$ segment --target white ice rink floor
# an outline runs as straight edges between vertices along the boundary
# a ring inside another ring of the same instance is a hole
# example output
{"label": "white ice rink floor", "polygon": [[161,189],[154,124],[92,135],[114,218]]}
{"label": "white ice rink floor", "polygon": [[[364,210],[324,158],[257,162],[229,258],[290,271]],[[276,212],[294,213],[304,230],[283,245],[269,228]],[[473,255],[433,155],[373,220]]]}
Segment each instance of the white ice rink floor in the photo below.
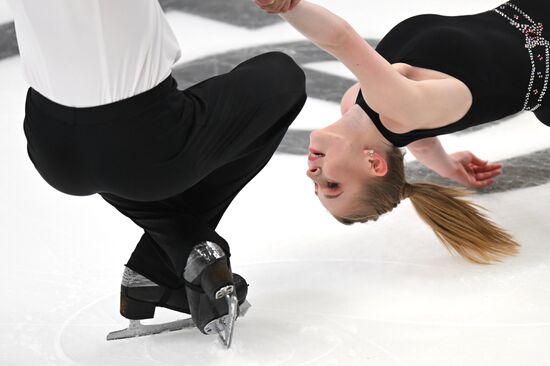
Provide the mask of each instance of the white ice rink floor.
{"label": "white ice rink floor", "polygon": [[[233,268],[250,282],[249,301],[253,305],[246,317],[238,320],[233,347],[226,351],[214,336],[205,336],[193,330],[107,343],[105,334],[128,325],[118,313],[118,294],[123,267],[141,234],[141,230],[97,196],[71,197],[56,191],[45,183],[28,160],[22,125],[25,85],[18,57],[0,61],[0,223],[1,227],[0,286],[0,365],[88,365],[93,366],[182,365],[370,365],[377,366],[524,365],[535,366],[550,365],[550,212],[550,184],[525,189],[473,197],[488,209],[490,217],[511,232],[522,245],[520,255],[491,266],[474,265],[448,253],[415,214],[408,200],[375,223],[347,227],[339,224],[321,208],[305,175],[306,156],[277,154],[260,175],[242,191],[226,214],[218,230],[231,244]],[[285,23],[252,31],[190,15],[169,12],[168,16],[184,49],[183,61],[251,45],[303,39]],[[413,1],[391,0],[375,3],[349,0],[329,1],[317,1],[350,21],[364,37],[379,38],[401,19],[420,13],[462,14],[489,9],[501,2],[490,0]],[[550,148],[550,130],[525,113],[501,125],[459,137],[445,137],[449,150],[468,149],[492,161]],[[338,117],[338,105],[311,99],[292,128],[319,128]],[[177,319],[180,314],[158,310],[156,321]],[[314,66],[335,73],[344,72],[335,63],[321,63]],[[0,23],[11,20],[4,0],[0,0]],[[200,30],[208,27],[208,35],[202,36]]]}

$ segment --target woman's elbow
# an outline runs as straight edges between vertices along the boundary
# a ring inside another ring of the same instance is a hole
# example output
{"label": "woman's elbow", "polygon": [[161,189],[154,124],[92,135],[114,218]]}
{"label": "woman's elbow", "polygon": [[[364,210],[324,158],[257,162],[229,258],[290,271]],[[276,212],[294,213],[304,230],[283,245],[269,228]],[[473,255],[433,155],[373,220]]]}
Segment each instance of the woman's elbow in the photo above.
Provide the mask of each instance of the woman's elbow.
{"label": "woman's elbow", "polygon": [[326,38],[322,41],[321,47],[329,51],[334,50],[341,49],[347,46],[349,40],[352,36],[355,31],[348,22],[340,18],[332,24],[331,29],[326,32]]}

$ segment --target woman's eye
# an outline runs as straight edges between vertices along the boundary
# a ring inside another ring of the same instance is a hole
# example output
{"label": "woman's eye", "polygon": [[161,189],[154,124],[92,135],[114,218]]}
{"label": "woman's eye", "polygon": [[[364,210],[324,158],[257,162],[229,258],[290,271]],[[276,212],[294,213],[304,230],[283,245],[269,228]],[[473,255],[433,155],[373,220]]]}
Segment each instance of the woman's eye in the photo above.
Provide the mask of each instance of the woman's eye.
{"label": "woman's eye", "polygon": [[339,185],[338,183],[328,182],[327,183],[327,188],[332,189],[336,189],[340,186]]}

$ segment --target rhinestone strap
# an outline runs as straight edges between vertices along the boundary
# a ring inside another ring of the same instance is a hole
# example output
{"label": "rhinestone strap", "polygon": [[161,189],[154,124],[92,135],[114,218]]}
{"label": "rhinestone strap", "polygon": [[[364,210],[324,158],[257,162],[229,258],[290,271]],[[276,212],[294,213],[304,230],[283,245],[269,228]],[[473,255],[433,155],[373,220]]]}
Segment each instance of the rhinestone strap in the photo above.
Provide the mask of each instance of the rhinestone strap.
{"label": "rhinestone strap", "polygon": [[550,74],[550,43],[542,36],[543,27],[543,23],[535,23],[527,14],[514,4],[508,2],[492,10],[500,15],[509,21],[509,23],[525,35],[526,39],[525,47],[528,51],[531,64],[531,74],[523,109],[529,111],[534,111],[541,106],[542,101],[546,93]]}

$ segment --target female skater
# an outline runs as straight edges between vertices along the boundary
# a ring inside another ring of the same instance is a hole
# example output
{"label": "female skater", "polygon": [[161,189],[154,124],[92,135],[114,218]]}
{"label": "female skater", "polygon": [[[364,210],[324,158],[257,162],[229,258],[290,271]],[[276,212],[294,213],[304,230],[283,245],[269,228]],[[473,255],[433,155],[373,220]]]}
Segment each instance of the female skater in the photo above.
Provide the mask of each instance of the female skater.
{"label": "female skater", "polygon": [[337,58],[353,72],[359,82],[345,93],[341,102],[342,117],[337,122],[311,134],[308,176],[314,181],[316,194],[331,214],[344,224],[373,220],[396,207],[402,199],[410,198],[417,212],[448,248],[476,263],[487,263],[516,253],[518,244],[504,231],[489,221],[475,209],[475,205],[463,199],[465,192],[430,184],[411,184],[405,181],[401,147],[405,146],[425,165],[441,175],[469,187],[478,188],[489,186],[501,171],[501,165],[486,163],[469,152],[447,154],[436,136],[462,130],[469,127],[496,120],[523,110],[532,111],[541,122],[550,125],[550,100],[545,96],[549,77],[549,42],[550,4],[547,0],[514,0],[481,14],[458,16],[418,15],[399,23],[373,49],[342,19],[323,8],[304,0],[255,0],[258,6],[270,13],[280,13],[284,19],[318,46]]}
{"label": "female skater", "polygon": [[[28,154],[38,172],[55,189],[70,195],[84,196],[96,193],[142,228],[144,233],[126,266],[121,291],[121,314],[130,319],[152,318],[157,305],[188,313],[214,299],[211,292],[206,302],[202,292],[235,284],[240,304],[245,299],[247,283],[240,277],[232,278],[228,259],[230,252],[229,245],[215,230],[226,209],[237,194],[268,162],[305,101],[305,78],[301,69],[285,54],[275,52],[264,54],[243,62],[228,73],[207,79],[185,90],[178,89],[170,71],[180,56],[180,48],[157,0],[103,0],[75,2],[71,0],[11,0],[21,57],[28,84],[24,129],[28,144]],[[204,320],[192,316],[202,332],[207,332]],[[196,303],[188,303],[189,292],[198,294]]]}

